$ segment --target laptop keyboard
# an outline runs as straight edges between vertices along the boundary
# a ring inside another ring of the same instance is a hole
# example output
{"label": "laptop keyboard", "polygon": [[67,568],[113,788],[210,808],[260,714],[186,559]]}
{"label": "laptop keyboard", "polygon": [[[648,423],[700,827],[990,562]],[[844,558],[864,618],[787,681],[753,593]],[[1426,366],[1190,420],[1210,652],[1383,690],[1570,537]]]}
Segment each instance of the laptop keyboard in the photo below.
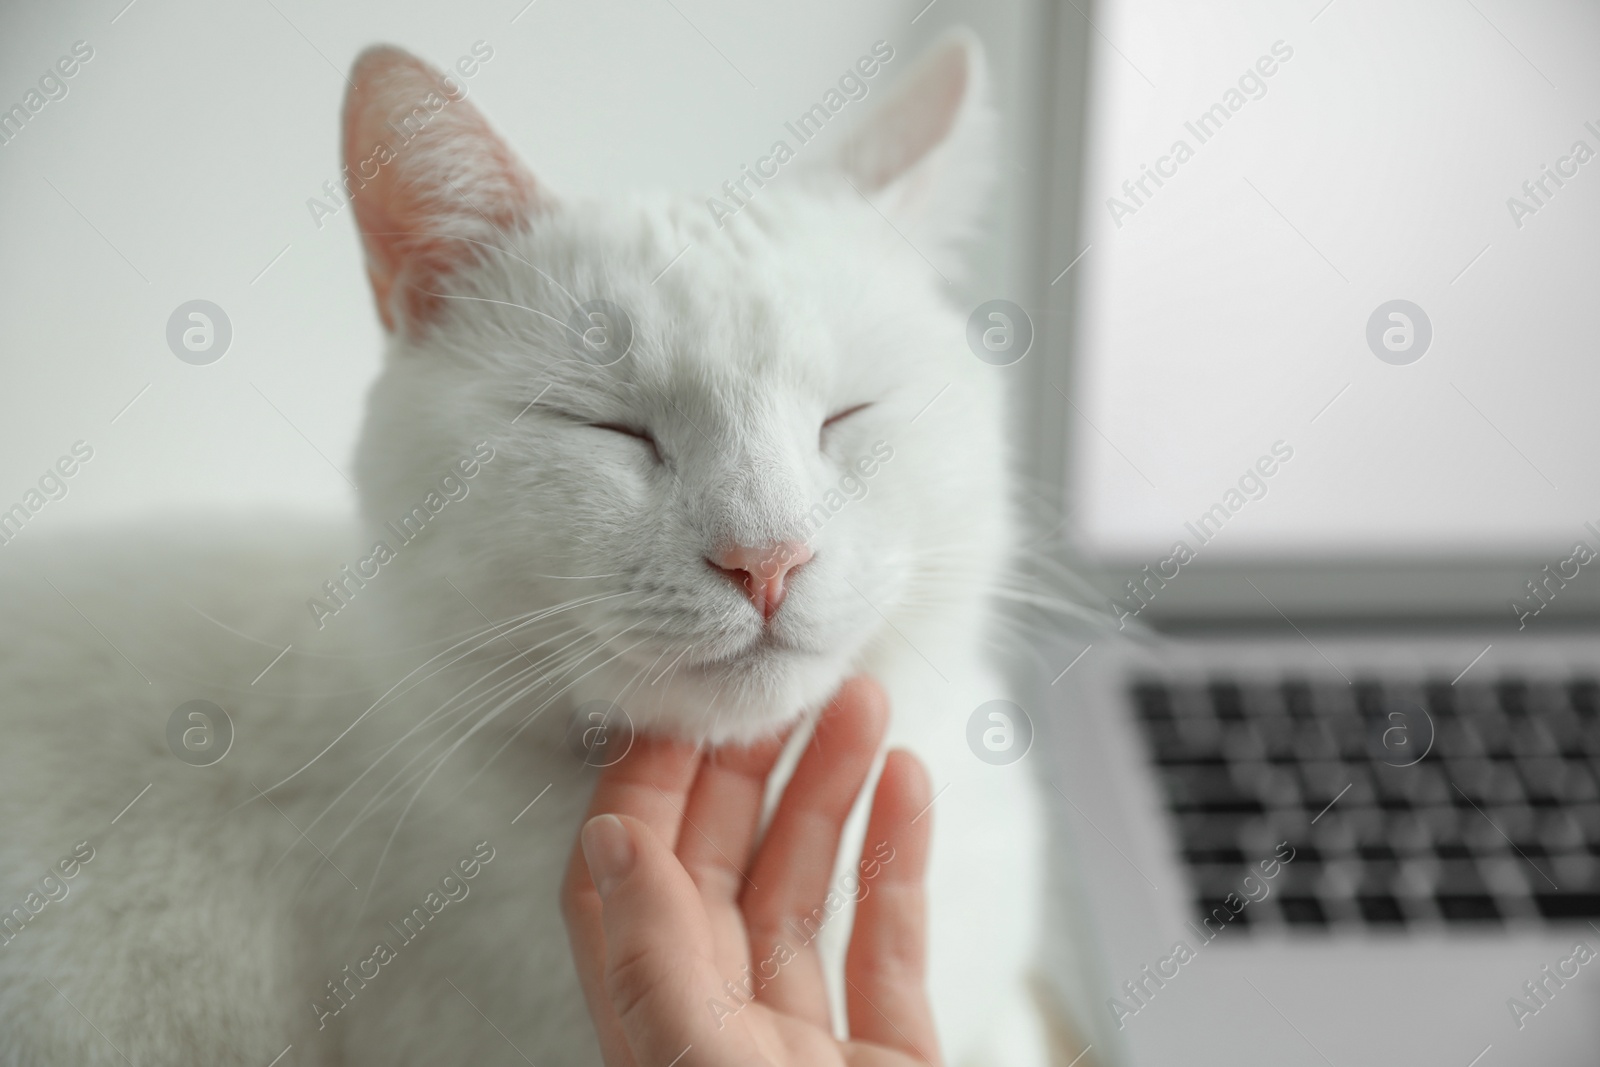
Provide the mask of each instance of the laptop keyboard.
{"label": "laptop keyboard", "polygon": [[[1505,678],[1482,684],[1293,678],[1267,681],[1216,676],[1199,682],[1144,677],[1132,683],[1132,696],[1160,778],[1191,879],[1198,921],[1233,898],[1231,926],[1312,928],[1356,925],[1391,929],[1417,925],[1600,921],[1600,684],[1594,678],[1548,679]],[[1286,841],[1295,853],[1269,881],[1256,868]],[[1254,872],[1247,905],[1241,880]]]}

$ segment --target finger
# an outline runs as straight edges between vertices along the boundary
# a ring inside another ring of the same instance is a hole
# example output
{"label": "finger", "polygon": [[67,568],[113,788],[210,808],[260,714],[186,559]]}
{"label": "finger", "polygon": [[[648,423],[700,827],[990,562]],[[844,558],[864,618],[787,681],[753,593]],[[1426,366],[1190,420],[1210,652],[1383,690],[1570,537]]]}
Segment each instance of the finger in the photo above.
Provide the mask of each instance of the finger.
{"label": "finger", "polygon": [[867,678],[849,680],[823,715],[783,795],[750,874],[756,888],[748,888],[742,902],[749,932],[752,958],[777,960],[776,974],[757,993],[769,1006],[826,1030],[830,1025],[828,998],[816,952],[815,937],[830,915],[824,908],[843,825],[872,766],[887,724],[888,710],[883,690]]}
{"label": "finger", "polygon": [[628,816],[601,815],[587,822],[580,836],[581,848],[601,901],[605,948],[604,987],[608,1009],[618,1019],[634,1064],[664,1064],[681,1059],[689,1048],[696,1049],[695,1064],[750,1064],[759,1058],[745,1028],[713,1014],[709,1007],[718,991],[719,976],[712,958],[712,932],[695,883],[662,841],[641,821]]}
{"label": "finger", "polygon": [[[585,819],[604,813],[627,814],[646,824],[669,847],[677,842],[684,802],[699,766],[701,753],[697,746],[673,739],[640,737],[625,758],[601,772]],[[586,866],[581,859],[581,844],[575,841],[563,888],[563,904],[582,904],[579,898],[592,897],[593,889]],[[590,901],[588,907],[598,916],[597,901]]]}
{"label": "finger", "polygon": [[[701,758],[698,748],[688,743],[640,736],[626,758],[601,772],[587,817],[605,813],[625,813],[649,827],[664,843],[677,841],[681,807]],[[561,904],[575,965],[608,1066],[621,1067],[630,1063],[620,1027],[602,989],[605,948],[601,906],[579,843],[575,841],[562,885]]]}
{"label": "finger", "polygon": [[729,974],[738,971],[749,959],[744,919],[738,905],[740,894],[752,883],[749,872],[755,849],[767,779],[784,748],[784,737],[751,745],[713,750],[705,756],[687,802],[676,857],[697,886],[714,931],[719,965]]}
{"label": "finger", "polygon": [[646,824],[657,837],[671,848],[678,840],[684,803],[698,772],[703,751],[699,745],[671,738],[642,736],[637,738],[628,755],[602,772],[596,784],[589,811],[590,815],[605,813],[630,815]]}
{"label": "finger", "polygon": [[925,769],[909,751],[890,752],[878,783],[861,856],[861,892],[846,961],[846,1003],[852,1039],[887,1046],[932,1064],[938,1064],[937,1034],[926,992],[926,901],[924,885],[930,839],[930,785]]}

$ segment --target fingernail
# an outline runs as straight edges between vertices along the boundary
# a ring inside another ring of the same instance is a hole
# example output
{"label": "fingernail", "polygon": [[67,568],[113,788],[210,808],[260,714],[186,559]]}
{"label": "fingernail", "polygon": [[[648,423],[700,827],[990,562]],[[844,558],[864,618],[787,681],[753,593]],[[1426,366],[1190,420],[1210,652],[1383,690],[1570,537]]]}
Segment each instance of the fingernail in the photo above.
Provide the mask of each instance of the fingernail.
{"label": "fingernail", "polygon": [[589,819],[581,833],[581,842],[585,858],[598,894],[604,901],[631,871],[635,861],[635,849],[626,828],[616,815],[605,814]]}

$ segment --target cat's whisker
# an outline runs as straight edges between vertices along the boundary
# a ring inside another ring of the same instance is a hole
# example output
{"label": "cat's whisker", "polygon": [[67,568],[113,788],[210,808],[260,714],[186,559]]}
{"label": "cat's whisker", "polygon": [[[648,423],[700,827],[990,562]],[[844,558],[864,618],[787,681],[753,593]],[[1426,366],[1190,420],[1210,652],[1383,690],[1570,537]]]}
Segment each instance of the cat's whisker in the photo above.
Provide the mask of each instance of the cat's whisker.
{"label": "cat's whisker", "polygon": [[[297,657],[330,661],[349,662],[387,659],[399,652],[408,652],[432,647],[459,638],[469,632],[463,631],[457,634],[443,634],[420,641],[415,644],[359,654],[316,651],[311,649],[302,649],[296,653]],[[215,626],[242,639],[264,647],[280,649],[283,643],[266,640],[238,629],[218,619],[186,600],[179,600],[181,604]]]}
{"label": "cat's whisker", "polygon": [[[330,806],[309,825],[314,826],[363,778],[379,764],[387,755],[417,732],[450,711],[452,704],[461,699],[472,689],[484,683],[520,657],[529,664],[526,668],[499,682],[487,692],[472,699],[477,703],[486,702],[511,685],[517,684],[526,674],[544,671],[547,679],[551,672],[548,665],[557,660],[570,649],[588,636],[580,631],[578,638],[561,648],[547,654],[537,662],[528,661],[526,652],[514,648],[519,656],[507,658],[463,688],[398,740],[387,747],[374,762],[343,790]],[[565,634],[556,634],[532,646],[529,652],[561,639]],[[518,630],[530,624],[532,619],[518,624]],[[550,621],[546,618],[538,621]]]}
{"label": "cat's whisker", "polygon": [[[439,653],[414,669],[397,682],[354,720],[319,752],[299,768],[264,791],[269,793],[290,781],[313,765],[370,714],[381,706],[415,675],[445,655],[484,636],[489,635],[478,648],[500,636],[505,623],[492,624]],[[618,593],[600,594],[590,598],[581,597],[556,607],[525,613],[508,633],[513,633],[530,622],[543,620],[561,612],[627,594],[625,590]],[[438,670],[445,669],[478,649],[470,649]],[[437,670],[422,680],[433,677]]]}
{"label": "cat's whisker", "polygon": [[[387,749],[325,806],[323,810],[302,829],[307,832],[315,828],[369,773],[377,768],[388,754],[402,742],[396,742]],[[353,819],[350,825],[327,846],[328,851],[337,848],[351,830],[359,824],[366,812],[384,799],[384,791],[394,779],[379,787],[374,797]],[[408,732],[407,738],[448,716],[449,712],[440,711],[433,714]],[[277,868],[295,849],[300,841],[296,839],[279,857],[268,870]],[[456,709],[457,721],[470,715],[470,706]],[[448,723],[444,732],[448,732],[456,723]],[[421,750],[425,752],[436,742],[431,742]]]}
{"label": "cat's whisker", "polygon": [[686,655],[693,649],[694,645],[686,645],[665,671],[650,683],[653,686],[661,681],[663,675],[675,672],[679,664]]}
{"label": "cat's whisker", "polygon": [[[488,703],[510,688],[522,684],[529,674],[540,675],[531,683],[525,684],[519,694],[511,699],[519,700],[527,693],[557,676],[569,668],[569,664],[564,664],[560,662],[564,656],[571,659],[572,655],[569,650],[585,641],[592,639],[590,634],[580,631],[577,638],[560,648],[548,654],[536,663],[530,663],[529,666],[496,684],[492,689],[474,698],[472,704],[467,705],[460,709],[463,713],[457,716],[457,722],[447,728],[446,733],[456,725],[470,718],[474,708]],[[341,841],[360,820],[365,813],[373,807],[375,802],[370,802],[348,829],[340,837]],[[385,799],[384,792],[395,779],[391,778],[379,791],[378,801]],[[445,735],[441,737],[428,745],[418,757],[415,757],[405,765],[410,766],[421,755],[425,755],[428,749]],[[538,647],[560,639],[562,635],[554,635],[534,647]],[[509,664],[514,660],[508,659],[495,669],[495,673]],[[432,715],[430,719],[435,717],[445,712],[446,708],[441,708]],[[368,771],[376,768],[374,764]]]}
{"label": "cat's whisker", "polygon": [[[643,673],[647,673],[654,670],[655,668],[671,649],[670,645],[664,647],[659,655]],[[661,629],[665,627],[665,622],[663,621],[652,636],[653,638],[659,636]]]}
{"label": "cat's whisker", "polygon": [[[582,340],[583,334],[565,321],[556,318],[541,310],[513,302],[482,297],[434,292],[413,284],[411,288],[419,293],[441,299],[477,302],[499,305],[523,310],[550,320]],[[568,361],[562,360],[556,364]]]}
{"label": "cat's whisker", "polygon": [[[319,752],[299,768],[264,791],[269,793],[279,788],[310,768],[369,715],[398,693],[402,695],[411,689],[400,692],[402,687],[416,675],[444,656],[480,638],[486,639],[478,647],[482,647],[497,636],[498,626],[491,624],[437,654],[418,666],[394,684],[365,710]],[[443,670],[471,654],[476,649],[470,649],[438,669]],[[429,674],[418,682],[425,681],[434,675]]]}
{"label": "cat's whisker", "polygon": [[[336,848],[365,822],[368,816],[402,793],[421,772],[416,772],[409,781],[400,781],[414,765],[428,757],[435,746],[446,740],[452,731],[471,721],[477,709],[476,705],[467,705],[453,710],[445,717],[453,716],[453,720],[447,723],[439,736],[430,741],[395,771],[387,781],[381,784],[363,807],[356,812],[347,826],[327,847],[330,851]],[[478,704],[486,704],[495,697],[488,696]]]}
{"label": "cat's whisker", "polygon": [[[642,667],[626,682],[619,689],[617,694],[612,701],[620,706],[636,688],[647,674],[654,670],[661,660],[671,649],[670,644],[648,665]],[[639,644],[645,644],[657,638],[665,625],[664,621],[657,625],[656,630],[644,641]]]}
{"label": "cat's whisker", "polygon": [[[454,712],[465,711],[470,714],[471,704],[452,707],[458,700],[465,698],[466,694],[515,661],[515,657],[508,658],[470,683],[448,699],[442,705],[409,729],[399,738],[381,750],[377,757],[338,794],[304,829],[308,831],[317,825],[370,773],[374,770],[395,750],[419,733]],[[486,694],[472,700],[492,699],[495,692],[507,683],[503,680]],[[513,677],[538,669],[531,665]],[[346,834],[341,834],[329,848],[336,846]],[[380,796],[384,787],[379,787]]]}
{"label": "cat's whisker", "polygon": [[[648,637],[612,656],[550,696],[545,702],[525,717],[511,734],[495,749],[476,774],[469,780],[468,784],[476,780],[501,753],[556,699],[579,681],[648,641]],[[598,651],[611,641],[630,631],[625,630],[601,642],[594,651]]]}
{"label": "cat's whisker", "polygon": [[[371,771],[375,770],[392,751],[405,741],[440,718],[448,715],[450,706],[472,689],[481,684],[513,662],[515,658],[509,657],[485,674],[470,683],[396,741],[383,750],[373,762],[353,780],[303,829],[308,831],[320,823]],[[541,661],[518,673],[511,679],[500,682],[488,692],[473,699],[475,704],[486,703],[506,688],[517,683],[526,673],[536,673],[540,667],[558,658],[571,644],[548,655]],[[374,805],[370,801],[362,814],[358,814],[348,829],[337,838],[330,848],[337,846],[362,819],[362,815]],[[539,620],[528,618],[517,624],[519,629],[536,621],[548,621],[549,609],[545,612],[529,613],[547,617]],[[293,851],[299,841],[295,841],[272,865],[273,870]],[[457,717],[458,722],[470,716],[472,704],[467,704]],[[537,648],[559,639],[562,635],[557,634],[532,647]],[[388,783],[378,789],[378,799],[381,800]],[[433,745],[436,741],[424,747],[424,754]],[[447,726],[446,733],[455,725]]]}
{"label": "cat's whisker", "polygon": [[[480,730],[496,719],[506,708],[513,705],[519,697],[503,702],[476,723],[444,753],[436,760],[433,768],[418,786],[397,819],[395,827],[384,844],[369,880],[369,887],[357,916],[357,922],[364,915],[378,878],[391,847],[412,807],[425,789],[428,783],[451,755]],[[589,671],[567,683],[562,689],[550,695],[538,709],[525,718],[525,723],[530,723],[556,699],[590,674],[603,667],[623,653],[618,653],[598,664]]]}

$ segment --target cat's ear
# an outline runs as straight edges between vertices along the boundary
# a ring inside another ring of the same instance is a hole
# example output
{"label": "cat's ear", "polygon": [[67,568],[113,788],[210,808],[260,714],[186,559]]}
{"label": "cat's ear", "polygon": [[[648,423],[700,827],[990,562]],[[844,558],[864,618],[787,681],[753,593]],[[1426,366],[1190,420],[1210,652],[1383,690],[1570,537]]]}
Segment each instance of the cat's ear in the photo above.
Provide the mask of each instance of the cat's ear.
{"label": "cat's ear", "polygon": [[997,119],[990,101],[983,46],[973,32],[959,26],[943,35],[897,84],[892,93],[848,137],[837,160],[848,180],[897,226],[916,247],[948,273],[958,272],[957,246],[977,230],[993,181]]}
{"label": "cat's ear", "polygon": [[379,46],[367,50],[354,62],[343,112],[343,150],[346,186],[350,189],[379,313],[386,328],[416,335],[439,313],[442,278],[504,243],[505,237],[550,203],[529,173],[466,96],[462,83],[398,48]]}

